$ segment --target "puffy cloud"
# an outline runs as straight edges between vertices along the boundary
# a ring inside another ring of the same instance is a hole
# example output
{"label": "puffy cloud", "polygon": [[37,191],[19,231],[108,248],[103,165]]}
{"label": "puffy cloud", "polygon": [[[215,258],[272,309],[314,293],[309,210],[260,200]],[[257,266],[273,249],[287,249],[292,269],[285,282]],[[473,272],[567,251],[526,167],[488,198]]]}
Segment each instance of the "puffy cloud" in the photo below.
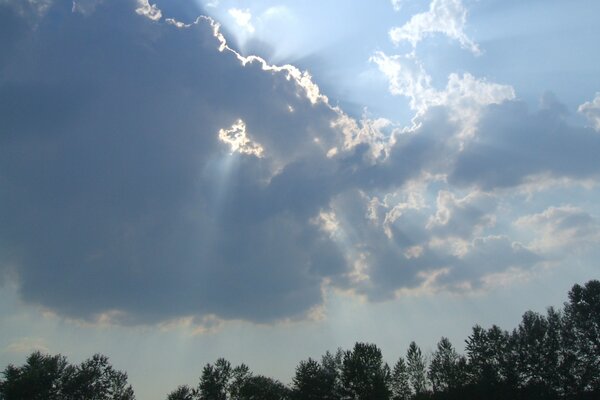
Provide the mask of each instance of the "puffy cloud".
{"label": "puffy cloud", "polygon": [[250,33],[254,33],[255,29],[251,22],[252,16],[248,9],[244,10],[236,8],[232,8],[228,10],[229,15],[233,18],[237,25],[243,28]]}
{"label": "puffy cloud", "polygon": [[148,0],[137,0],[138,6],[135,11],[140,15],[142,15],[154,21],[159,21],[162,17],[162,11],[157,8],[156,4],[150,4]]}
{"label": "puffy cloud", "polygon": [[496,218],[493,213],[496,207],[496,199],[488,193],[475,192],[468,195],[463,198],[458,198],[452,193],[444,190],[438,192],[436,213],[430,217],[427,226],[435,235],[446,235],[470,238],[474,233],[483,231],[487,227],[493,226],[495,222]]}
{"label": "puffy cloud", "polygon": [[220,129],[218,137],[222,141],[230,146],[232,152],[237,152],[243,154],[250,154],[260,158],[263,154],[263,148],[258,144],[251,141],[247,136],[245,123],[240,119],[233,124],[230,129]]}
{"label": "puffy cloud", "polygon": [[468,142],[457,156],[449,176],[450,182],[461,185],[477,185],[485,190],[518,186],[529,182],[532,177],[546,177],[546,179],[597,180],[600,172],[597,155],[600,150],[600,137],[590,129],[573,126],[565,122],[563,108],[554,106],[531,113],[523,102],[513,101],[490,106],[481,110],[476,139]]}
{"label": "puffy cloud", "polygon": [[411,43],[414,47],[427,36],[436,33],[441,33],[459,42],[463,48],[467,49],[476,54],[480,53],[479,46],[473,40],[468,37],[464,31],[467,15],[467,10],[463,5],[461,0],[432,0],[428,11],[414,15],[407,23],[400,27],[396,27],[390,30],[389,35],[392,41],[397,44],[404,41]]}
{"label": "puffy cloud", "polygon": [[[168,327],[170,321],[191,321],[216,327],[221,319],[264,321],[310,317],[322,305],[324,288],[338,288],[377,300],[394,297],[404,290],[479,287],[488,277],[513,269],[528,270],[542,258],[531,249],[492,231],[499,187],[519,185],[538,172],[570,177],[596,177],[597,134],[588,129],[571,127],[562,119],[560,107],[550,106],[534,114],[513,99],[513,89],[465,75],[450,75],[445,90],[432,89],[418,63],[406,79],[393,63],[416,61],[378,55],[397,79],[399,90],[424,105],[411,129],[402,129],[386,119],[352,118],[329,103],[309,74],[291,65],[271,65],[258,56],[243,56],[230,48],[218,24],[206,16],[186,24],[146,1],[103,0],[89,14],[73,13],[71,2],[55,2],[42,25],[35,29],[16,11],[0,13],[0,25],[20,47],[0,63],[0,103],[8,105],[0,110],[0,190],[8,195],[0,197],[0,265],[17,278],[21,298],[65,316],[108,323],[160,323]],[[505,162],[511,140],[525,152]],[[533,148],[541,149],[546,159],[535,158]],[[455,118],[472,111],[475,119]],[[463,135],[467,125],[473,128],[472,135]]]}
{"label": "puffy cloud", "polygon": [[392,94],[404,96],[410,99],[410,107],[417,112],[417,116],[424,114],[429,107],[444,106],[451,110],[452,119],[462,125],[462,136],[472,136],[475,130],[482,108],[491,104],[498,104],[515,98],[515,92],[511,86],[490,82],[484,79],[479,79],[468,73],[461,75],[454,73],[449,75],[445,90],[437,90],[431,86],[431,78],[414,53],[389,56],[382,52],[377,52],[370,59],[389,80],[389,89]]}
{"label": "puffy cloud", "polygon": [[570,206],[562,206],[560,207],[550,207],[540,213],[528,215],[519,218],[515,223],[518,227],[535,232],[536,236],[532,243],[532,246],[546,252],[568,252],[596,245],[600,240],[600,221],[581,208]]}
{"label": "puffy cloud", "polygon": [[578,111],[587,117],[590,122],[596,131],[600,131],[600,93],[596,93],[595,98],[591,101],[586,102],[578,107]]}
{"label": "puffy cloud", "polygon": [[[43,25],[36,31],[24,32],[20,38],[23,52],[13,56],[3,70],[0,95],[10,106],[1,110],[3,125],[0,131],[0,187],[10,195],[1,199],[0,241],[3,267],[15,266],[22,299],[75,318],[139,323],[206,315],[262,321],[301,317],[321,302],[322,280],[340,273],[345,262],[327,235],[308,221],[329,198],[326,153],[333,143],[340,143],[341,136],[330,124],[340,115],[324,102],[308,76],[291,67],[271,67],[258,58],[243,58],[228,49],[216,25],[206,18],[184,28],[154,21],[157,12],[142,7],[144,19],[132,12],[142,3],[105,0],[88,17],[71,11],[71,3],[57,2]],[[19,18],[15,13],[2,18]]]}

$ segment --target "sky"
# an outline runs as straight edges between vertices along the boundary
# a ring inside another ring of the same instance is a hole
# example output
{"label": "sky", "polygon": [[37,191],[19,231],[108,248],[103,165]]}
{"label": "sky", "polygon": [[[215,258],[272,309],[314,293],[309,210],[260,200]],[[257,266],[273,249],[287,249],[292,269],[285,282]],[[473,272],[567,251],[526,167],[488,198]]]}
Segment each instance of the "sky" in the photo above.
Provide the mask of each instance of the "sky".
{"label": "sky", "polygon": [[203,365],[224,356],[234,364],[247,363],[253,371],[289,382],[299,361],[364,340],[378,344],[391,364],[404,353],[412,339],[429,352],[443,335],[461,351],[473,324],[514,328],[525,310],[544,312],[546,306],[561,306],[571,285],[598,278],[600,225],[600,54],[598,50],[600,3],[593,1],[433,0],[349,1],[221,0],[0,0],[0,365],[21,364],[32,350],[61,353],[76,363],[96,353],[106,354],[116,368],[126,370],[139,399],[159,400],[180,384],[196,385]]}

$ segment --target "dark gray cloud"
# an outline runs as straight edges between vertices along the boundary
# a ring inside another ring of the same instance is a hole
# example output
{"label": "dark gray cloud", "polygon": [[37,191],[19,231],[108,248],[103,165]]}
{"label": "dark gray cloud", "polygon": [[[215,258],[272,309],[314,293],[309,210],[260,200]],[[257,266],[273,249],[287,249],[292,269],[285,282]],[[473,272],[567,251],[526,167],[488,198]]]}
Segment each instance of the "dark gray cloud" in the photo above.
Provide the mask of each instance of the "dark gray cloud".
{"label": "dark gray cloud", "polygon": [[[55,2],[35,29],[15,29],[13,42],[20,41],[19,48],[4,65],[0,93],[2,127],[0,131],[1,241],[6,265],[16,266],[22,298],[77,318],[89,318],[106,311],[119,310],[132,322],[154,321],[185,315],[217,314],[222,317],[267,320],[300,315],[321,301],[321,278],[340,273],[342,258],[326,237],[305,218],[329,197],[327,187],[320,193],[318,167],[325,159],[312,164],[305,155],[324,152],[311,140],[303,139],[312,132],[331,136],[332,110],[322,104],[311,104],[297,84],[283,73],[265,72],[258,62],[243,66],[232,52],[221,52],[208,20],[184,30],[133,14],[135,2],[105,1],[97,4],[92,14],[73,13],[71,2]],[[267,158],[232,153],[218,138],[218,130],[230,127],[239,118],[246,122],[249,135],[265,149]],[[23,17],[9,6],[2,5],[2,27],[19,26]],[[283,159],[291,163],[273,178]]]}
{"label": "dark gray cloud", "polygon": [[[310,82],[296,70],[268,67],[260,60],[242,60],[235,52],[222,48],[209,19],[194,19],[201,12],[186,2],[159,2],[160,21],[134,12],[140,2],[111,0],[91,1],[45,1],[46,8],[23,9],[17,2],[0,2],[0,38],[7,43],[0,61],[0,265],[16,274],[22,299],[74,318],[92,319],[107,312],[125,323],[150,323],[186,316],[267,321],[301,317],[322,302],[322,284],[353,290],[376,300],[391,298],[398,289],[420,287],[435,273],[440,286],[480,285],[485,276],[511,268],[531,268],[541,257],[505,236],[491,236],[484,231],[493,224],[497,201],[490,193],[452,194],[452,187],[442,185],[437,206],[382,201],[390,193],[410,193],[410,183],[448,172],[451,184],[488,189],[520,184],[530,174],[543,173],[572,177],[596,176],[598,166],[591,157],[598,148],[598,139],[587,130],[567,126],[556,106],[531,114],[518,101],[485,108],[476,136],[461,151],[456,138],[461,129],[446,107],[432,107],[419,118],[420,128],[388,137],[377,130],[362,126],[311,92]],[[164,21],[171,16],[190,25],[184,28]]]}
{"label": "dark gray cloud", "polygon": [[600,164],[597,156],[600,151],[600,136],[591,129],[572,126],[564,119],[565,107],[547,97],[543,103],[544,107],[537,112],[530,112],[524,103],[516,101],[488,106],[484,111],[478,129],[477,138],[468,144],[457,157],[449,177],[450,182],[461,185],[476,185],[486,190],[517,186],[525,182],[526,178],[537,175],[545,175],[557,178],[586,179],[597,179],[600,172]]}

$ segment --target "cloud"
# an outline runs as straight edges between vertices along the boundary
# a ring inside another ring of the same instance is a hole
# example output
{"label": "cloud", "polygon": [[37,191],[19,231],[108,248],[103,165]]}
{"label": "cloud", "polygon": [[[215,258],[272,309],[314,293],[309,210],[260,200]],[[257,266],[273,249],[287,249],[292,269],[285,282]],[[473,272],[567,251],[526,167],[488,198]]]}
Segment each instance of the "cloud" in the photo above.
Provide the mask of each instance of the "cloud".
{"label": "cloud", "polygon": [[559,207],[550,207],[540,213],[527,215],[519,218],[515,223],[516,226],[533,231],[536,235],[534,240],[532,246],[546,252],[570,252],[596,246],[600,240],[600,221],[586,211],[580,208],[571,206],[561,206]]}
{"label": "cloud", "polygon": [[220,129],[218,137],[223,142],[230,146],[232,153],[239,152],[237,153],[253,155],[260,158],[263,154],[263,148],[258,144],[251,141],[247,136],[245,123],[240,119],[233,124],[229,129]]}
{"label": "cloud", "polygon": [[595,98],[591,101],[586,102],[579,106],[578,111],[579,112],[586,116],[592,125],[592,126],[596,131],[600,131],[600,93],[596,93]]}
{"label": "cloud", "polygon": [[[205,16],[186,24],[148,2],[103,0],[88,14],[72,13],[72,2],[56,2],[36,29],[16,11],[0,12],[0,24],[20,50],[7,52],[9,59],[1,63],[0,102],[7,105],[0,110],[0,190],[8,195],[0,197],[0,266],[15,275],[21,299],[63,316],[99,323],[156,324],[167,326],[181,322],[214,325],[227,318],[264,322],[311,317],[323,304],[324,290],[341,290],[381,301],[413,289],[456,290],[481,287],[489,277],[511,270],[527,271],[542,259],[537,249],[518,243],[495,219],[503,188],[521,185],[541,172],[556,177],[597,179],[598,135],[590,129],[570,126],[556,101],[533,113],[515,99],[513,89],[465,74],[450,74],[445,89],[433,89],[415,59],[379,55],[377,62],[387,63],[402,95],[413,96],[418,113],[411,128],[403,128],[386,119],[353,118],[331,104],[308,73],[290,65],[271,65],[258,56],[243,56],[230,48],[218,23]],[[403,62],[415,65],[403,78]]]}
{"label": "cloud", "polygon": [[20,37],[23,52],[13,57],[0,82],[0,96],[12,105],[1,111],[4,123],[0,133],[0,185],[10,196],[2,198],[0,235],[3,268],[11,264],[17,272],[21,299],[70,317],[96,321],[110,320],[122,323],[151,323],[191,316],[201,321],[205,315],[260,321],[302,317],[322,301],[322,280],[342,272],[343,258],[324,233],[308,221],[329,197],[327,150],[340,142],[341,136],[330,124],[340,115],[326,104],[308,75],[292,67],[271,67],[258,57],[244,58],[229,50],[215,23],[203,17],[187,28],[156,21],[159,10],[140,9],[140,3],[105,0],[88,17],[71,11],[72,4],[56,3],[43,26]]}
{"label": "cloud", "polygon": [[[97,5],[104,0],[73,0],[72,5],[72,12],[77,12],[86,15],[93,13]],[[142,8],[147,4],[139,3]]]}
{"label": "cloud", "polygon": [[453,120],[462,125],[462,136],[472,136],[476,128],[481,110],[486,106],[492,104],[498,104],[515,98],[515,93],[512,86],[489,82],[485,79],[479,79],[468,73],[461,75],[452,72],[448,77],[448,81],[445,90],[437,90],[431,85],[432,79],[414,53],[389,56],[382,52],[376,52],[369,60],[375,63],[389,81],[389,89],[392,94],[404,96],[410,99],[409,105],[418,115],[423,115],[429,107],[446,106],[452,111]]}
{"label": "cloud", "polygon": [[148,18],[154,21],[158,21],[162,18],[162,14],[161,10],[157,8],[156,4],[150,4],[148,0],[136,0],[138,5],[135,11],[140,15],[146,16]]}
{"label": "cloud", "polygon": [[478,44],[468,37],[464,31],[467,17],[467,11],[460,0],[432,0],[427,12],[414,15],[407,23],[400,27],[393,28],[389,31],[389,35],[392,41],[396,44],[406,41],[410,43],[414,47],[426,37],[432,34],[439,33],[443,34],[459,42],[461,46],[475,54],[481,54]]}
{"label": "cloud", "polygon": [[24,337],[10,343],[5,349],[6,352],[12,353],[25,354],[29,354],[35,351],[39,351],[47,353],[49,350],[46,341],[40,338],[36,338]]}
{"label": "cloud", "polygon": [[402,7],[404,0],[391,0],[391,3],[395,11],[400,11]]}
{"label": "cloud", "polygon": [[248,9],[244,10],[236,8],[232,8],[228,10],[229,15],[233,18],[237,25],[243,28],[250,33],[254,33],[255,29],[251,22],[252,16]]}
{"label": "cloud", "polygon": [[510,101],[497,105],[491,105],[481,110],[476,139],[467,143],[456,159],[449,175],[450,182],[459,185],[476,185],[485,190],[518,186],[526,183],[534,177],[545,177],[546,179],[597,180],[600,172],[599,164],[595,161],[600,150],[600,137],[590,129],[569,125],[564,118],[564,113],[561,107],[544,108],[530,113],[525,103],[518,101]]}
{"label": "cloud", "polygon": [[496,218],[493,213],[496,207],[496,199],[491,195],[486,193],[476,192],[471,193],[463,198],[456,198],[453,193],[446,191],[439,191],[436,202],[437,207],[436,213],[430,217],[426,227],[431,230],[434,235],[446,235],[470,238],[474,233],[483,231],[486,228],[494,225]]}

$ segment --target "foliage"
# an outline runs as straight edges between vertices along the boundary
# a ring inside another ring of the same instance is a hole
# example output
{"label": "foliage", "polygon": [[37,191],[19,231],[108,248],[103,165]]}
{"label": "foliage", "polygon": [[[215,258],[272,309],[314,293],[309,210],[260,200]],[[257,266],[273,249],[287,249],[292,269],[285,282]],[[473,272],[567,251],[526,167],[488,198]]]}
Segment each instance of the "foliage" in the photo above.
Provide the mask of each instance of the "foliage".
{"label": "foliage", "polygon": [[134,400],[135,396],[131,386],[127,384],[127,374],[113,369],[106,357],[98,354],[76,366],[69,364],[64,356],[59,355],[53,356],[35,352],[28,357],[24,366],[20,367],[9,365],[3,372],[4,379],[0,383],[0,399],[7,400],[78,400],[82,399],[91,400]]}
{"label": "foliage", "polygon": [[388,384],[390,376],[390,371],[388,366],[383,361],[381,350],[375,344],[360,343],[356,343],[352,351],[345,351],[342,366],[342,372],[341,377],[345,398],[360,400],[376,400],[389,398],[389,391]]}

